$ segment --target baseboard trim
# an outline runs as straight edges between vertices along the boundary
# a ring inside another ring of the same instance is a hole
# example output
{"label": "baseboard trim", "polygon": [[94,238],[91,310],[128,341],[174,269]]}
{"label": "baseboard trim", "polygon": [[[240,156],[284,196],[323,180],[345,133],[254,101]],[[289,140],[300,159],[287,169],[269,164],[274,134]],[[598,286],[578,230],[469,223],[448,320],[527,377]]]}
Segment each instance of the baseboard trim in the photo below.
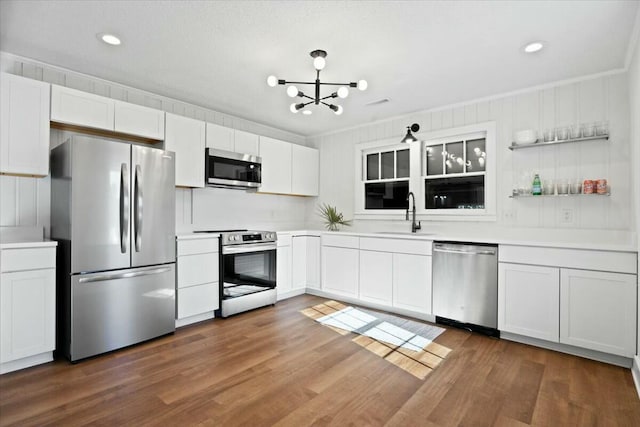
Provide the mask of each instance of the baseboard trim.
{"label": "baseboard trim", "polygon": [[610,354],[559,343],[551,342],[539,339],[501,331],[501,338],[512,341],[560,352],[577,356],[630,369],[633,363],[633,359],[631,358]]}
{"label": "baseboard trim", "polygon": [[27,368],[41,364],[46,363],[53,361],[53,352],[47,352],[39,354],[12,361],[7,362],[0,364],[0,374],[3,374]]}
{"label": "baseboard trim", "polygon": [[633,364],[631,370],[634,382],[639,399],[640,397],[640,355],[636,355],[633,359]]}
{"label": "baseboard trim", "polygon": [[306,293],[309,294],[326,298],[335,299],[344,302],[363,307],[394,313],[413,318],[435,323],[435,316],[431,314],[427,314],[385,305],[361,300],[356,298],[332,293],[313,288],[306,288]]}

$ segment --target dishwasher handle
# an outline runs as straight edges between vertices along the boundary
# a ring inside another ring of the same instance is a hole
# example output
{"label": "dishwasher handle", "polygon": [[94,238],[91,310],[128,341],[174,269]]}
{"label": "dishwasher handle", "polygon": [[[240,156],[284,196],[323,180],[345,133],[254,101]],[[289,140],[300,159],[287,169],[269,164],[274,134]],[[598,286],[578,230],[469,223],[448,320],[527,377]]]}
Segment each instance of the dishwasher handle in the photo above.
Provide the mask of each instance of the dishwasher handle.
{"label": "dishwasher handle", "polygon": [[494,250],[488,250],[470,251],[454,249],[444,249],[437,246],[433,249],[434,252],[447,253],[457,254],[472,255],[496,255],[496,251]]}

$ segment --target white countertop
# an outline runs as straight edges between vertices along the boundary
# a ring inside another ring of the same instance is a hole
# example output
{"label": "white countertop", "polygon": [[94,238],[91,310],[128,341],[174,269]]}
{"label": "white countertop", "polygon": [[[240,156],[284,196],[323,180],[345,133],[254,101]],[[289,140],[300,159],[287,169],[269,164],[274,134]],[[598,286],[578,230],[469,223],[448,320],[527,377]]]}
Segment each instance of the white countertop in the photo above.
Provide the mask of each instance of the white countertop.
{"label": "white countertop", "polygon": [[6,241],[4,240],[0,242],[0,250],[13,249],[37,248],[46,247],[57,247],[57,242],[52,240],[44,239],[38,241],[31,239],[23,239],[17,238],[15,239],[9,239]]}
{"label": "white countertop", "polygon": [[294,230],[292,231],[280,231],[279,234],[304,235],[311,235],[332,234],[363,237],[383,238],[429,240],[482,243],[508,245],[562,248],[630,252],[637,252],[637,246],[632,244],[617,244],[593,242],[586,241],[582,242],[577,242],[543,241],[531,239],[524,239],[516,236],[512,237],[496,236],[463,236],[444,233],[442,234],[434,233],[388,232],[384,231],[380,232],[361,232],[339,231],[309,230]]}
{"label": "white countertop", "polygon": [[179,240],[189,240],[206,239],[219,238],[219,233],[181,233],[176,235],[176,239]]}

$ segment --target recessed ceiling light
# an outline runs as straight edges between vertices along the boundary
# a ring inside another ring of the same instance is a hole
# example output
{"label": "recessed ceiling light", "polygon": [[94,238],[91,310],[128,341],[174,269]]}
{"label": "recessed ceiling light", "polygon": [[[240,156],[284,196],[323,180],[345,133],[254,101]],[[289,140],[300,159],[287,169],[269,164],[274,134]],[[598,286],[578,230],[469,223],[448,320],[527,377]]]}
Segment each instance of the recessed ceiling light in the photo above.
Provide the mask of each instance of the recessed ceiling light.
{"label": "recessed ceiling light", "polygon": [[121,40],[116,36],[112,34],[104,33],[100,33],[96,35],[100,40],[107,44],[116,46],[121,44]]}
{"label": "recessed ceiling light", "polygon": [[306,115],[311,115],[312,113],[312,111],[310,110],[303,110],[303,114]]}
{"label": "recessed ceiling light", "polygon": [[524,46],[522,50],[526,53],[532,53],[540,51],[544,46],[544,44],[540,41],[536,41],[534,42],[528,43],[528,44]]}

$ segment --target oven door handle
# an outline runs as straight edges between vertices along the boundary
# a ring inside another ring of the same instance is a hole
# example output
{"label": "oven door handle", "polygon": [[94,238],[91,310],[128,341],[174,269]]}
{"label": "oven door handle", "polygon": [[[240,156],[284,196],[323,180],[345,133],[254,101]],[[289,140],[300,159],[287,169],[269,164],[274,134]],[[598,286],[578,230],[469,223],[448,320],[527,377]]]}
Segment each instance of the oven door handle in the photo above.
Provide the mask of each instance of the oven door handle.
{"label": "oven door handle", "polygon": [[272,250],[276,250],[278,246],[274,243],[257,243],[253,244],[244,244],[224,246],[222,248],[222,254],[237,254],[246,253],[267,251]]}

